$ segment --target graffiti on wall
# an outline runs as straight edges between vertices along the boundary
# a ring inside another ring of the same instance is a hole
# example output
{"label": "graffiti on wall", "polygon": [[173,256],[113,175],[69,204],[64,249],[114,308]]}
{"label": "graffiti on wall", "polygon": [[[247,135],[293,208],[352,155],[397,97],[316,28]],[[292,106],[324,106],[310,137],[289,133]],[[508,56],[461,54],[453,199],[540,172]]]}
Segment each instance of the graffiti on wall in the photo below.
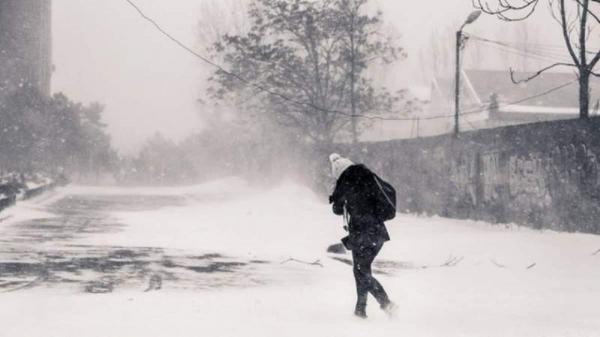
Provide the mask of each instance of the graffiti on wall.
{"label": "graffiti on wall", "polygon": [[464,154],[466,155],[459,156],[457,160],[453,162],[450,167],[450,174],[449,178],[455,189],[460,195],[456,197],[471,205],[475,205],[477,202],[477,190],[475,182],[475,177],[479,174],[477,171],[476,158],[477,158],[475,154]]}
{"label": "graffiti on wall", "polygon": [[382,143],[380,149],[395,153],[392,158],[369,152],[373,161],[385,158],[394,164],[380,166],[399,185],[407,200],[419,200],[419,211],[453,217],[467,218],[535,225],[536,228],[549,228],[600,233],[600,174],[600,133],[595,132],[600,126],[600,117],[592,125],[561,121],[555,124],[529,125],[508,129],[488,130],[466,135],[461,138],[436,139],[432,142],[411,141]]}
{"label": "graffiti on wall", "polygon": [[[504,197],[502,191],[507,190],[509,199],[521,201],[524,207],[548,207],[552,204],[551,189],[560,190],[562,194],[570,189],[579,190],[579,186],[590,194],[600,197],[600,164],[596,155],[584,144],[558,146],[550,153],[514,154],[499,152],[485,152],[478,156],[470,154],[463,155],[450,166],[450,180],[456,189],[466,196],[472,204],[476,204],[478,199],[487,203],[494,202],[501,202]],[[479,192],[476,184],[481,184]],[[479,171],[477,160],[479,160]]]}
{"label": "graffiti on wall", "polygon": [[482,193],[482,198],[485,202],[489,202],[498,200],[502,197],[501,193],[502,187],[506,185],[507,180],[505,171],[502,164],[502,154],[499,152],[494,152],[492,153],[485,153],[480,156],[481,160],[481,171]]}
{"label": "graffiti on wall", "polygon": [[511,156],[509,160],[508,170],[509,170],[508,178],[510,196],[513,198],[527,199],[530,203],[543,207],[548,206],[551,202],[548,187],[548,181],[546,171],[545,158],[540,154],[531,154],[527,156]]}
{"label": "graffiti on wall", "polygon": [[600,168],[597,155],[584,143],[576,145],[571,144],[556,147],[552,152],[548,160],[548,166],[547,171],[555,177],[556,184],[560,190],[571,189],[581,187],[581,191],[593,196],[599,196],[600,192]]}

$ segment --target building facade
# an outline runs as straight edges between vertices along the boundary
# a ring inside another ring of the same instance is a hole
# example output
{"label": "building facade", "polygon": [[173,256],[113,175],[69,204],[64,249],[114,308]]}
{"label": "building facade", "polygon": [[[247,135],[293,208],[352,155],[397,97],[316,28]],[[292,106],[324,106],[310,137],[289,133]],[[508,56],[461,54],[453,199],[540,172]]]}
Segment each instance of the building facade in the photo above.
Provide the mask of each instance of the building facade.
{"label": "building facade", "polygon": [[51,22],[51,0],[0,0],[0,98],[6,97],[21,87],[31,86],[36,88],[46,95],[50,94],[51,87],[52,61],[51,57],[52,53],[51,46],[52,41]]}

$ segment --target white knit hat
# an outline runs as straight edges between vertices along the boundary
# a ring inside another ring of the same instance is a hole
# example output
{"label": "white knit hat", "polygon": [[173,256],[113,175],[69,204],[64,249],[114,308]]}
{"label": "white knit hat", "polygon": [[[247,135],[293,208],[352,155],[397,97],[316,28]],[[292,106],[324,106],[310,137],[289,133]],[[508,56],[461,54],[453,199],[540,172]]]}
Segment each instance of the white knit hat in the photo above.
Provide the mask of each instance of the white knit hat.
{"label": "white knit hat", "polygon": [[331,164],[333,178],[334,176],[337,181],[342,174],[346,169],[354,164],[351,160],[347,159],[336,153],[332,153],[329,157],[330,162]]}

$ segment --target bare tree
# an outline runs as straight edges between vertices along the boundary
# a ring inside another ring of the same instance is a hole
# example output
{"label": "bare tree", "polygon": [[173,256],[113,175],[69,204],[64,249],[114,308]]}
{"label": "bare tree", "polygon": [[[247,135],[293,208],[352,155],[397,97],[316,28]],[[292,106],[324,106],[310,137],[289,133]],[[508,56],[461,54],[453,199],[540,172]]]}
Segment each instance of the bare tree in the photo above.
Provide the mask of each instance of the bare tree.
{"label": "bare tree", "polygon": [[473,6],[488,14],[494,15],[505,21],[520,21],[528,19],[536,10],[542,2],[546,2],[554,19],[559,23],[564,41],[572,62],[557,62],[543,68],[526,78],[522,79],[515,79],[514,73],[511,68],[511,78],[514,83],[520,83],[529,81],[537,77],[546,71],[558,67],[571,67],[577,70],[579,85],[579,106],[580,118],[585,119],[589,117],[590,92],[590,76],[600,76],[593,71],[600,58],[600,47],[593,47],[589,40],[593,31],[600,23],[600,17],[597,13],[600,0],[494,0],[494,6],[485,0],[473,0]]}

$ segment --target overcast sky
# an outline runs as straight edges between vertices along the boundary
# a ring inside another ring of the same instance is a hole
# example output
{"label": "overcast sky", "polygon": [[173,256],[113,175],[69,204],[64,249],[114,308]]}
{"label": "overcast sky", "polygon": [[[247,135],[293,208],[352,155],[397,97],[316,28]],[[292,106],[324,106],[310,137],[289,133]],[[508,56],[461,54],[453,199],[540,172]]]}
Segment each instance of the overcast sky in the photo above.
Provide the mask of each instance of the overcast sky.
{"label": "overcast sky", "polygon": [[[201,83],[204,79],[202,70],[205,65],[179,48],[161,35],[145,21],[123,0],[53,0],[54,65],[53,90],[63,92],[73,99],[85,102],[98,101],[106,105],[105,120],[108,124],[114,145],[122,152],[130,153],[136,151],[145,139],[158,131],[175,140],[180,140],[202,126],[197,100],[202,94]],[[375,0],[384,11],[386,21],[396,27],[402,37],[399,43],[407,48],[410,57],[397,67],[391,75],[397,88],[407,85],[427,85],[419,69],[419,52],[431,42],[431,34],[435,31],[451,30],[472,11],[471,0],[439,0],[419,1]],[[139,6],[174,35],[191,46],[198,48],[196,36],[201,0],[136,0]],[[498,26],[498,21],[490,17],[483,17],[477,24],[481,27]]]}

